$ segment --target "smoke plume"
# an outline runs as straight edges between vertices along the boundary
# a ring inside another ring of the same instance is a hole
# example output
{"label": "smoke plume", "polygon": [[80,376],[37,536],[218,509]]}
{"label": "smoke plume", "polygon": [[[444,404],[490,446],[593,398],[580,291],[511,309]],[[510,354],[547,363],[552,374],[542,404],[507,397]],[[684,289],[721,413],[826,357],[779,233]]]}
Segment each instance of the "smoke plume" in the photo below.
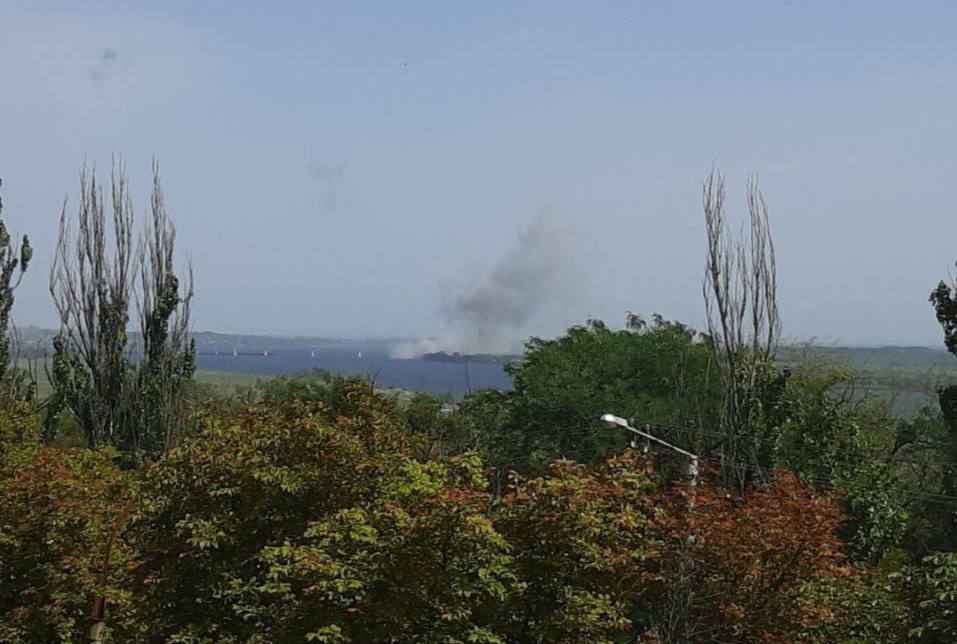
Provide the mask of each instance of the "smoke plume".
{"label": "smoke plume", "polygon": [[584,284],[582,268],[577,260],[583,237],[582,231],[568,218],[544,211],[520,234],[514,248],[489,270],[446,298],[443,310],[449,323],[449,330],[441,336],[395,346],[391,354],[397,358],[414,358],[428,352],[438,351],[476,353],[512,353],[520,350],[523,340],[534,324],[537,332],[563,326],[568,320],[561,319],[560,310],[580,305]]}
{"label": "smoke plume", "polygon": [[563,323],[557,312],[570,303],[578,303],[583,290],[582,270],[576,258],[583,235],[569,218],[544,211],[521,233],[511,251],[489,270],[446,298],[443,310],[449,323],[449,330],[442,336],[396,346],[393,351],[393,357],[410,358],[434,351],[453,351],[473,353],[511,353],[519,350],[532,324],[540,331],[544,327]]}
{"label": "smoke plume", "polygon": [[561,216],[542,213],[519,236],[516,247],[469,289],[456,296],[448,306],[447,315],[452,323],[463,324],[470,350],[499,351],[513,349],[516,337],[525,327],[535,314],[555,300],[576,296],[581,286],[580,271],[574,254],[576,237],[572,223]]}
{"label": "smoke plume", "polygon": [[101,53],[95,66],[90,69],[89,74],[89,78],[95,82],[100,82],[107,78],[112,72],[116,66],[118,61],[118,51],[110,48],[105,48]]}

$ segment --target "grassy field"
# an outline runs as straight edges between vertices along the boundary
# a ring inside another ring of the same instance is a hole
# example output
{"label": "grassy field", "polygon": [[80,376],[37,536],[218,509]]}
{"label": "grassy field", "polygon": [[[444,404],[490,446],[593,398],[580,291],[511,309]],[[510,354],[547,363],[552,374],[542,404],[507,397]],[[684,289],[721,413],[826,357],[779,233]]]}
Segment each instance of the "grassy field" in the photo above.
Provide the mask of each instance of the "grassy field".
{"label": "grassy field", "polygon": [[269,376],[241,373],[236,373],[213,371],[197,371],[196,376],[196,381],[206,384],[227,389],[235,389],[239,387],[243,387],[255,385],[258,381],[268,379]]}
{"label": "grassy field", "polygon": [[[231,392],[239,388],[255,385],[259,380],[268,379],[268,376],[239,373],[232,373],[213,371],[197,371],[195,377],[198,382],[209,385]],[[38,376],[38,391],[41,398],[48,396],[53,391],[41,365]]]}

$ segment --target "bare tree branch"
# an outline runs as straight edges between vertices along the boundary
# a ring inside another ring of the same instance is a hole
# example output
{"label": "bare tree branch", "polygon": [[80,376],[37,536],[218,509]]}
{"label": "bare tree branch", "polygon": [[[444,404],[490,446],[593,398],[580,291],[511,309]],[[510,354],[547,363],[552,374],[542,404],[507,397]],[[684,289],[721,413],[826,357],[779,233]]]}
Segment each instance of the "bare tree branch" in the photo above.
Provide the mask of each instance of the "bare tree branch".
{"label": "bare tree branch", "polygon": [[[87,444],[94,448],[106,443],[116,446],[136,460],[164,452],[180,433],[185,407],[179,394],[184,384],[192,378],[195,352],[189,339],[189,312],[194,287],[191,267],[183,293],[174,271],[175,228],[166,210],[157,162],[153,162],[153,190],[145,228],[134,248],[134,209],[124,164],[114,157],[110,185],[111,219],[107,219],[104,189],[97,181],[96,170],[81,169],[79,201],[73,230],[65,201],[61,214],[59,239],[50,274],[50,290],[60,317],[60,330],[55,340],[53,366],[48,372],[55,391],[48,418],[54,418],[63,408],[69,411],[83,429]],[[139,332],[137,342],[129,342],[130,307],[135,300]]]}
{"label": "bare tree branch", "polygon": [[762,377],[773,362],[781,332],[781,324],[777,301],[777,276],[775,250],[769,224],[769,211],[756,177],[749,179],[747,193],[749,230],[746,236],[742,230],[736,237],[731,234],[725,211],[725,178],[719,171],[713,169],[703,184],[702,192],[707,238],[705,272],[703,288],[708,331],[715,360],[720,367],[726,402],[723,417],[722,472],[743,487],[756,470],[758,455],[756,445],[761,410],[759,392]]}

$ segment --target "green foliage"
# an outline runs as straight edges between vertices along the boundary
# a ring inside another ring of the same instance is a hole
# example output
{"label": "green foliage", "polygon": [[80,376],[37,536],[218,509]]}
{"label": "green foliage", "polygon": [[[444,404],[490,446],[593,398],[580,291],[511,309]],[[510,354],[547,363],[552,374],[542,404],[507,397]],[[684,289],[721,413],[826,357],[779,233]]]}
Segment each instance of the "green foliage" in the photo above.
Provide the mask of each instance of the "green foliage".
{"label": "green foliage", "polygon": [[816,620],[802,628],[799,639],[803,641],[817,641],[841,644],[894,644],[906,641],[910,616],[908,598],[901,595],[895,582],[884,573],[873,571],[864,571],[857,574],[836,576],[817,581],[806,588],[813,601],[820,609]]}
{"label": "green foliage", "polygon": [[283,410],[252,409],[233,419],[212,420],[200,437],[175,450],[147,474],[142,512],[135,528],[145,571],[142,620],[165,640],[200,642],[239,641],[443,641],[468,634],[472,641],[496,641],[476,619],[484,603],[501,600],[511,582],[506,545],[488,522],[483,478],[475,457],[459,457],[444,463],[419,463],[411,458],[413,443],[363,385],[348,385],[342,396],[334,420],[327,409],[292,405]]}
{"label": "green foliage", "polygon": [[[636,316],[631,316],[625,329],[614,331],[595,319],[583,327],[572,327],[565,335],[553,340],[534,338],[527,343],[524,359],[506,368],[514,380],[514,389],[508,396],[510,425],[520,431],[518,451],[511,459],[517,467],[541,467],[557,457],[565,456],[588,462],[598,462],[605,455],[624,446],[627,438],[620,432],[596,431],[602,427],[597,421],[602,413],[613,412],[620,416],[640,418],[642,422],[681,426],[702,427],[715,417],[720,404],[720,393],[710,367],[712,359],[710,351],[689,327],[654,316],[651,326]],[[674,437],[685,445],[695,445],[698,441],[693,437]]]}
{"label": "green foliage", "polygon": [[41,437],[41,420],[33,406],[27,402],[13,402],[0,405],[0,458],[9,450],[28,445],[34,445],[38,443]]}
{"label": "green foliage", "polygon": [[895,576],[899,584],[901,593],[906,597],[911,609],[911,628],[908,634],[909,641],[933,644],[956,641],[957,637],[957,553],[939,553],[926,558],[918,565],[909,567]]}
{"label": "green foliage", "polygon": [[[604,454],[620,450],[631,437],[620,431],[607,431],[596,419],[607,410],[636,419],[637,424],[651,423],[655,434],[713,461],[722,463],[721,399],[708,346],[688,328],[656,317],[650,326],[633,316],[625,330],[612,331],[599,322],[573,328],[557,340],[530,340],[524,360],[508,367],[515,380],[514,392],[480,392],[464,400],[459,413],[471,419],[474,442],[492,465],[534,473],[557,456],[569,455],[585,462],[599,462]],[[896,473],[881,453],[881,441],[896,423],[883,409],[836,395],[842,388],[852,386],[851,373],[802,363],[784,371],[770,365],[746,372],[757,376],[750,408],[738,410],[749,418],[749,434],[738,436],[735,443],[741,462],[735,461],[745,479],[780,468],[796,472],[812,484],[839,488],[851,517],[843,529],[855,560],[876,561],[903,538],[909,519]]]}
{"label": "green foliage", "polygon": [[486,615],[505,600],[515,583],[505,540],[492,528],[478,460],[458,456],[446,464],[405,462],[373,499],[338,511],[311,524],[299,538],[265,550],[261,559],[267,568],[265,584],[259,588],[259,599],[274,619],[273,641],[298,641],[330,636],[333,641],[372,642],[436,642],[459,641],[504,642],[488,626]]}
{"label": "green foliage", "polygon": [[843,476],[849,466],[857,462],[861,449],[858,426],[845,415],[831,394],[834,387],[845,379],[846,375],[840,372],[809,373],[803,370],[797,373],[786,372],[783,386],[772,406],[769,420],[777,435],[772,457],[769,464],[791,469],[820,484],[833,485]]}
{"label": "green foliage", "polygon": [[816,374],[803,373],[790,377],[778,410],[782,434],[776,464],[796,472],[816,484],[838,489],[843,493],[843,503],[849,514],[849,519],[842,531],[853,557],[859,561],[877,562],[887,550],[897,545],[905,534],[909,517],[898,489],[899,484],[889,464],[869,442],[884,426],[893,426],[893,420],[882,416],[871,417],[858,405],[844,404],[834,396],[835,389],[846,383],[850,376],[840,371],[826,370]]}
{"label": "green foliage", "polygon": [[397,419],[397,410],[393,401],[383,396],[374,395],[374,388],[366,378],[356,375],[349,376],[333,375],[321,368],[308,372],[278,376],[258,381],[256,385],[243,391],[243,398],[249,403],[277,409],[287,409],[304,406],[321,408],[325,416],[334,419],[339,416],[348,416],[374,409],[377,414]]}
{"label": "green foliage", "polygon": [[[912,457],[918,465],[910,478],[924,491],[946,497],[957,497],[957,385],[940,386],[938,391],[939,415],[924,413],[912,422],[902,423],[895,441],[895,452]],[[952,550],[957,547],[957,524],[954,520],[954,510],[946,504],[921,502],[918,520],[912,531],[918,546],[915,550],[919,555],[938,548]],[[929,298],[944,333],[944,343],[949,352],[957,356],[957,288],[941,281]]]}
{"label": "green foliage", "polygon": [[[17,369],[11,362],[12,358],[9,333],[11,311],[14,301],[14,291],[18,286],[29,266],[33,253],[28,237],[25,234],[19,244],[15,243],[2,218],[0,218],[0,378],[6,378],[11,368]],[[0,214],[4,204],[0,198]]]}
{"label": "green foliage", "polygon": [[658,553],[658,511],[655,506],[655,489],[648,460],[634,452],[626,452],[596,470],[566,461],[553,463],[544,475],[525,483],[515,482],[496,513],[496,525],[511,546],[517,572],[524,585],[504,607],[502,630],[508,642],[612,642],[637,628],[630,618],[655,578],[653,571]]}
{"label": "green foliage", "polygon": [[950,286],[942,280],[930,295],[930,302],[934,306],[937,319],[943,329],[945,347],[957,357],[957,288]]}
{"label": "green foliage", "polygon": [[[61,412],[68,411],[78,426],[82,429],[86,445],[91,448],[119,443],[120,426],[125,425],[123,416],[130,408],[129,386],[132,368],[125,355],[126,337],[124,332],[116,342],[110,342],[104,347],[106,354],[100,357],[102,367],[94,370],[88,368],[78,351],[72,350],[64,333],[58,334],[53,341],[54,348],[50,373],[54,392],[48,404],[44,433],[47,440],[53,440],[60,423]],[[124,316],[122,324],[127,324]]]}
{"label": "green foliage", "polygon": [[902,505],[907,505],[910,517],[904,542],[910,555],[919,560],[934,550],[951,549],[956,544],[953,520],[953,508],[944,500],[935,500],[935,495],[944,494],[950,459],[948,447],[950,432],[939,411],[925,407],[916,418],[897,422],[888,461],[892,466],[897,483],[903,490],[916,490],[921,496],[900,493]]}
{"label": "green foliage", "polygon": [[477,449],[483,444],[480,431],[473,417],[468,413],[461,412],[455,403],[445,398],[422,392],[416,392],[407,403],[398,406],[398,413],[403,423],[415,435],[421,437],[424,448],[420,455],[427,458],[455,454],[460,454]]}
{"label": "green foliage", "polygon": [[865,458],[848,469],[838,482],[837,489],[844,491],[843,504],[848,513],[848,520],[842,531],[852,557],[858,561],[876,563],[889,551],[904,541],[911,519],[900,484],[886,461],[874,458]]}
{"label": "green foliage", "polygon": [[326,370],[314,370],[307,373],[288,375],[281,375],[257,382],[253,390],[249,392],[250,396],[266,405],[273,406],[282,406],[293,402],[304,403],[321,403],[328,408],[331,402],[341,399],[341,392],[346,383],[346,379],[338,376],[334,377]]}
{"label": "green foliage", "polygon": [[[379,405],[381,413],[406,429],[416,438],[416,456],[427,459],[447,455],[462,454],[490,443],[479,439],[479,435],[489,435],[480,430],[475,416],[476,408],[468,403],[460,404],[447,397],[442,397],[424,392],[414,392],[409,395],[368,397]],[[333,375],[323,369],[309,372],[279,376],[263,380],[241,392],[241,398],[249,403],[278,408],[286,408],[299,405],[321,406],[330,419],[350,413],[346,392],[372,391],[372,384],[359,376]],[[489,390],[475,394],[477,400],[500,392]]]}
{"label": "green foliage", "polygon": [[123,447],[137,458],[155,458],[173,444],[182,427],[186,413],[183,404],[185,395],[192,384],[195,371],[196,347],[194,340],[172,339],[170,330],[177,327],[173,317],[180,313],[185,298],[190,298],[191,294],[181,295],[179,281],[175,274],[169,272],[157,278],[153,306],[143,313],[143,357],[132,371],[134,399],[131,424],[134,429],[125,440]]}
{"label": "green foliage", "polygon": [[67,410],[82,430],[87,447],[112,446],[121,452],[126,463],[136,465],[161,455],[186,429],[187,418],[184,407],[195,371],[195,346],[190,342],[183,351],[174,350],[166,343],[150,351],[160,356],[156,360],[133,360],[126,349],[127,338],[125,332],[104,345],[107,355],[93,370],[62,334],[55,338],[51,374],[54,393],[48,404],[44,433],[48,440],[53,440],[62,422],[61,414]]}
{"label": "green foliage", "polygon": [[106,598],[110,625],[127,625],[131,606],[132,570],[135,562],[130,546],[122,537],[125,521],[132,508],[135,486],[130,476],[114,468],[109,451],[95,452],[84,449],[61,449],[35,445],[12,448],[0,456],[0,578],[0,642],[67,642],[84,641],[91,622],[88,617],[97,594]]}
{"label": "green foliage", "polygon": [[[188,339],[189,311],[193,292],[191,271],[186,285],[181,285],[173,266],[175,229],[165,209],[158,168],[154,161],[151,207],[138,249],[134,253],[133,230],[134,215],[123,164],[115,162],[111,178],[112,218],[106,219],[103,187],[97,182],[96,171],[82,170],[75,232],[69,225],[65,208],[61,215],[59,239],[51,272],[50,289],[60,317],[60,330],[55,339],[50,378],[54,393],[48,407],[44,433],[47,440],[53,440],[62,412],[68,412],[82,430],[88,448],[112,446],[121,452],[127,465],[138,465],[156,458],[188,432],[188,422],[184,399],[195,370],[195,344]],[[134,299],[141,333],[131,341],[128,333]]]}

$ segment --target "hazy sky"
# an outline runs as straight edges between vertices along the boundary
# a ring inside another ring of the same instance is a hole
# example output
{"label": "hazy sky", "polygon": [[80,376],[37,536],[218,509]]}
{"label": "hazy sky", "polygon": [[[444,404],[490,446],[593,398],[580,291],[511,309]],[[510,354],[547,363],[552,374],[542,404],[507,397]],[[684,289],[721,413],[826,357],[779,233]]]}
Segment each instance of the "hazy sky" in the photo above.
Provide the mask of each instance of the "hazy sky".
{"label": "hazy sky", "polygon": [[[111,151],[126,156],[139,211],[146,207],[150,157],[161,161],[168,206],[179,227],[179,250],[192,257],[198,275],[195,328],[236,332],[440,336],[476,320],[474,308],[512,276],[544,282],[529,300],[531,315],[514,314],[526,297],[509,291],[501,312],[514,317],[515,332],[547,333],[594,315],[618,323],[628,310],[701,324],[702,224],[699,183],[714,163],[728,172],[730,214],[741,214],[746,175],[757,171],[771,207],[786,335],[850,343],[941,343],[927,295],[957,257],[957,4],[950,2],[380,2],[0,2],[0,174],[8,226],[33,237],[37,261],[18,294],[17,321],[51,326],[56,321],[45,284],[62,198],[76,195],[78,170],[85,157],[107,169]],[[562,230],[559,251],[531,250],[531,266],[513,266],[532,243],[551,243],[551,222]]]}

